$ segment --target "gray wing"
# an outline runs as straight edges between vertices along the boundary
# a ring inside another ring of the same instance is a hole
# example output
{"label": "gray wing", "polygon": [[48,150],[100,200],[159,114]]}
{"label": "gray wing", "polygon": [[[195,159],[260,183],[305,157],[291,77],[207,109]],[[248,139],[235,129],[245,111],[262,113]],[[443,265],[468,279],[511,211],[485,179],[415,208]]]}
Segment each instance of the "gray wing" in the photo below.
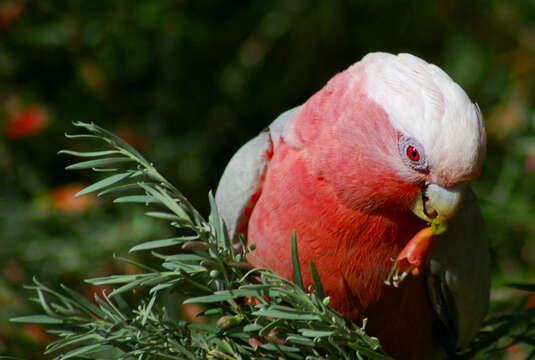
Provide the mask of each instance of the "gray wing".
{"label": "gray wing", "polygon": [[489,246],[482,217],[475,195],[469,186],[466,196],[459,212],[450,223],[446,232],[438,239],[430,257],[430,272],[427,278],[429,296],[438,315],[455,339],[454,343],[458,349],[467,345],[477,333],[488,310],[490,285],[490,261]]}
{"label": "gray wing", "polygon": [[267,128],[240,148],[230,161],[221,178],[216,193],[215,200],[228,232],[229,238],[236,240],[238,233],[247,222],[251,210],[260,194],[263,179],[269,163],[269,153],[274,151],[286,127],[292,120],[300,108],[300,106],[283,113]]}

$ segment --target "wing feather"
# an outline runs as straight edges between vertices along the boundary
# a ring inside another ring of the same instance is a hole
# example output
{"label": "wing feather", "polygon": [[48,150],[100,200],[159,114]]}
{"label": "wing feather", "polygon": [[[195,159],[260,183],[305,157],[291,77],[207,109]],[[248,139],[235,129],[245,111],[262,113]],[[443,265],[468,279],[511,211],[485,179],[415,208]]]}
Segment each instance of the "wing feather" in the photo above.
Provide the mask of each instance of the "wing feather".
{"label": "wing feather", "polygon": [[466,346],[477,333],[488,310],[490,285],[490,261],[489,246],[481,213],[475,195],[469,187],[466,196],[459,212],[450,223],[446,232],[438,239],[430,257],[430,271],[427,278],[428,289],[431,301],[439,317],[454,338],[453,344],[458,348]]}
{"label": "wing feather", "polygon": [[225,223],[230,238],[236,240],[239,233],[246,233],[247,223],[254,205],[261,194],[265,174],[273,152],[283,136],[284,130],[294,117],[300,107],[296,107],[283,113],[267,128],[240,148],[230,161],[223,174],[218,186],[215,199],[220,213]]}

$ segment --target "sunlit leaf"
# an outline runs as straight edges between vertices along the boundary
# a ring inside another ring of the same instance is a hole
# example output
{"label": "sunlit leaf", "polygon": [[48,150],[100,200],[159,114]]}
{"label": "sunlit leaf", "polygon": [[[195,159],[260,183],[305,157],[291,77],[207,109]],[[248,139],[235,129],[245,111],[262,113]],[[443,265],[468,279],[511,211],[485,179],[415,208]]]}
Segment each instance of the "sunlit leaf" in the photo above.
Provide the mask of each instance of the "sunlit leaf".
{"label": "sunlit leaf", "polygon": [[322,330],[304,329],[300,329],[299,332],[300,332],[302,336],[309,337],[324,337],[333,335],[336,332],[333,330]]}
{"label": "sunlit leaf", "polygon": [[184,301],[185,304],[194,303],[209,303],[226,301],[232,299],[249,296],[254,297],[259,295],[258,291],[253,290],[239,289],[234,290],[217,291],[212,295],[202,296],[188,299]]}
{"label": "sunlit leaf", "polygon": [[159,203],[159,201],[158,200],[151,196],[145,195],[128,195],[130,196],[125,196],[117,198],[112,202],[117,203],[137,203],[144,204]]}
{"label": "sunlit leaf", "polygon": [[88,186],[76,194],[77,197],[93,192],[97,191],[117,183],[129,177],[136,176],[136,172],[126,172],[110,176]]}
{"label": "sunlit leaf", "polygon": [[53,324],[62,324],[63,322],[64,321],[59,318],[57,318],[45,315],[29,315],[31,316],[26,316],[11,318],[10,320],[11,322],[26,323]]}
{"label": "sunlit leaf", "polygon": [[161,212],[146,212],[145,215],[156,218],[161,219],[174,221],[172,220],[178,220],[180,219],[177,215],[169,213]]}
{"label": "sunlit leaf", "polygon": [[106,158],[86,161],[73,164],[66,167],[67,170],[71,170],[88,169],[95,168],[112,165],[125,163],[132,162],[132,159],[127,158],[123,157],[109,157],[111,158]]}
{"label": "sunlit leaf", "polygon": [[71,155],[79,157],[99,157],[112,155],[116,155],[120,154],[120,152],[116,150],[95,151],[93,152],[81,152],[69,150],[61,150],[57,153],[60,154],[64,154]]}
{"label": "sunlit leaf", "polygon": [[175,245],[180,244],[198,239],[198,236],[183,236],[185,237],[180,237],[165,239],[149,241],[135,246],[130,249],[129,252],[134,252],[138,251],[154,249],[158,248],[174,246]]}
{"label": "sunlit leaf", "polygon": [[290,308],[286,310],[279,306],[275,308],[274,307],[255,311],[252,314],[256,316],[272,317],[272,318],[292,320],[313,321],[321,321],[321,317],[318,315],[310,313],[300,312]]}

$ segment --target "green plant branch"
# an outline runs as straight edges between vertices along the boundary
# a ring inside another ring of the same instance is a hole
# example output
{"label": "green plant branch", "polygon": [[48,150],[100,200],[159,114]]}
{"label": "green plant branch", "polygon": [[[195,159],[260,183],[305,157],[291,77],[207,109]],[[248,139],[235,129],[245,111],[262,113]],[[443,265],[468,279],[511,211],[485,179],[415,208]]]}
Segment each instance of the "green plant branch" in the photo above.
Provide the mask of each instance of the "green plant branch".
{"label": "green plant branch", "polygon": [[[206,221],[182,193],[166,180],[149,161],[123,140],[94,124],[76,122],[75,126],[86,130],[90,134],[68,135],[72,139],[98,139],[112,148],[88,152],[60,151],[84,160],[70,166],[66,169],[93,169],[107,176],[82,190],[79,194],[116,195],[115,202],[148,206],[147,216],[167,221],[183,235],[145,242],[131,248],[129,252],[148,251],[160,262],[160,268],[149,267],[124,258],[145,272],[128,275],[115,275],[85,280],[94,285],[114,285],[114,289],[109,295],[95,296],[94,303],[63,285],[62,291],[55,291],[36,280],[27,288],[35,292],[44,314],[16,318],[11,321],[45,324],[58,338],[47,347],[46,353],[55,353],[55,360],[74,358],[105,359],[332,359],[386,360],[390,358],[381,351],[378,339],[368,336],[365,331],[366,319],[360,327],[331,309],[314,264],[310,264],[314,288],[305,289],[303,285],[295,232],[292,236],[292,260],[295,283],[283,278],[268,269],[253,269],[246,261],[246,256],[251,250],[242,243],[241,250],[236,250],[227,235],[213,196],[209,194],[211,213]],[[507,337],[512,345],[521,342],[533,345],[535,312],[528,311],[491,319],[472,344],[457,355],[457,359],[469,359],[478,353],[498,351],[500,341]],[[205,308],[201,314],[211,321],[206,325],[170,317],[161,300],[170,292],[179,293],[183,305],[198,304]],[[138,305],[130,306],[122,297],[140,286],[149,290]]]}

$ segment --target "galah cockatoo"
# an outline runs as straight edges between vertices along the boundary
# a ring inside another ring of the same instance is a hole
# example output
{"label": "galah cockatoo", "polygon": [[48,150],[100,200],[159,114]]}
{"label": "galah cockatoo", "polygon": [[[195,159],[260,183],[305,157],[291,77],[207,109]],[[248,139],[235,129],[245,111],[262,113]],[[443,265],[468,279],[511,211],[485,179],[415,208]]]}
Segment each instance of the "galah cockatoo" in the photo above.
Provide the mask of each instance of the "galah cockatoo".
{"label": "galah cockatoo", "polygon": [[[235,239],[243,233],[248,245],[254,244],[256,248],[247,258],[252,265],[271,268],[281,276],[292,279],[291,234],[295,228],[305,287],[312,283],[308,265],[311,260],[316,266],[331,307],[355,322],[368,318],[367,333],[378,337],[386,353],[397,359],[424,360],[442,358],[447,350],[465,347],[476,334],[487,311],[489,298],[489,248],[478,203],[468,183],[480,173],[485,153],[486,139],[482,115],[463,90],[441,69],[409,54],[372,53],[332,78],[325,86],[302,105],[283,113],[264,131],[244,145],[232,158],[219,183],[215,199],[230,236]],[[447,223],[447,231],[431,238],[425,231]],[[395,286],[388,285],[393,273],[396,278]]]}

